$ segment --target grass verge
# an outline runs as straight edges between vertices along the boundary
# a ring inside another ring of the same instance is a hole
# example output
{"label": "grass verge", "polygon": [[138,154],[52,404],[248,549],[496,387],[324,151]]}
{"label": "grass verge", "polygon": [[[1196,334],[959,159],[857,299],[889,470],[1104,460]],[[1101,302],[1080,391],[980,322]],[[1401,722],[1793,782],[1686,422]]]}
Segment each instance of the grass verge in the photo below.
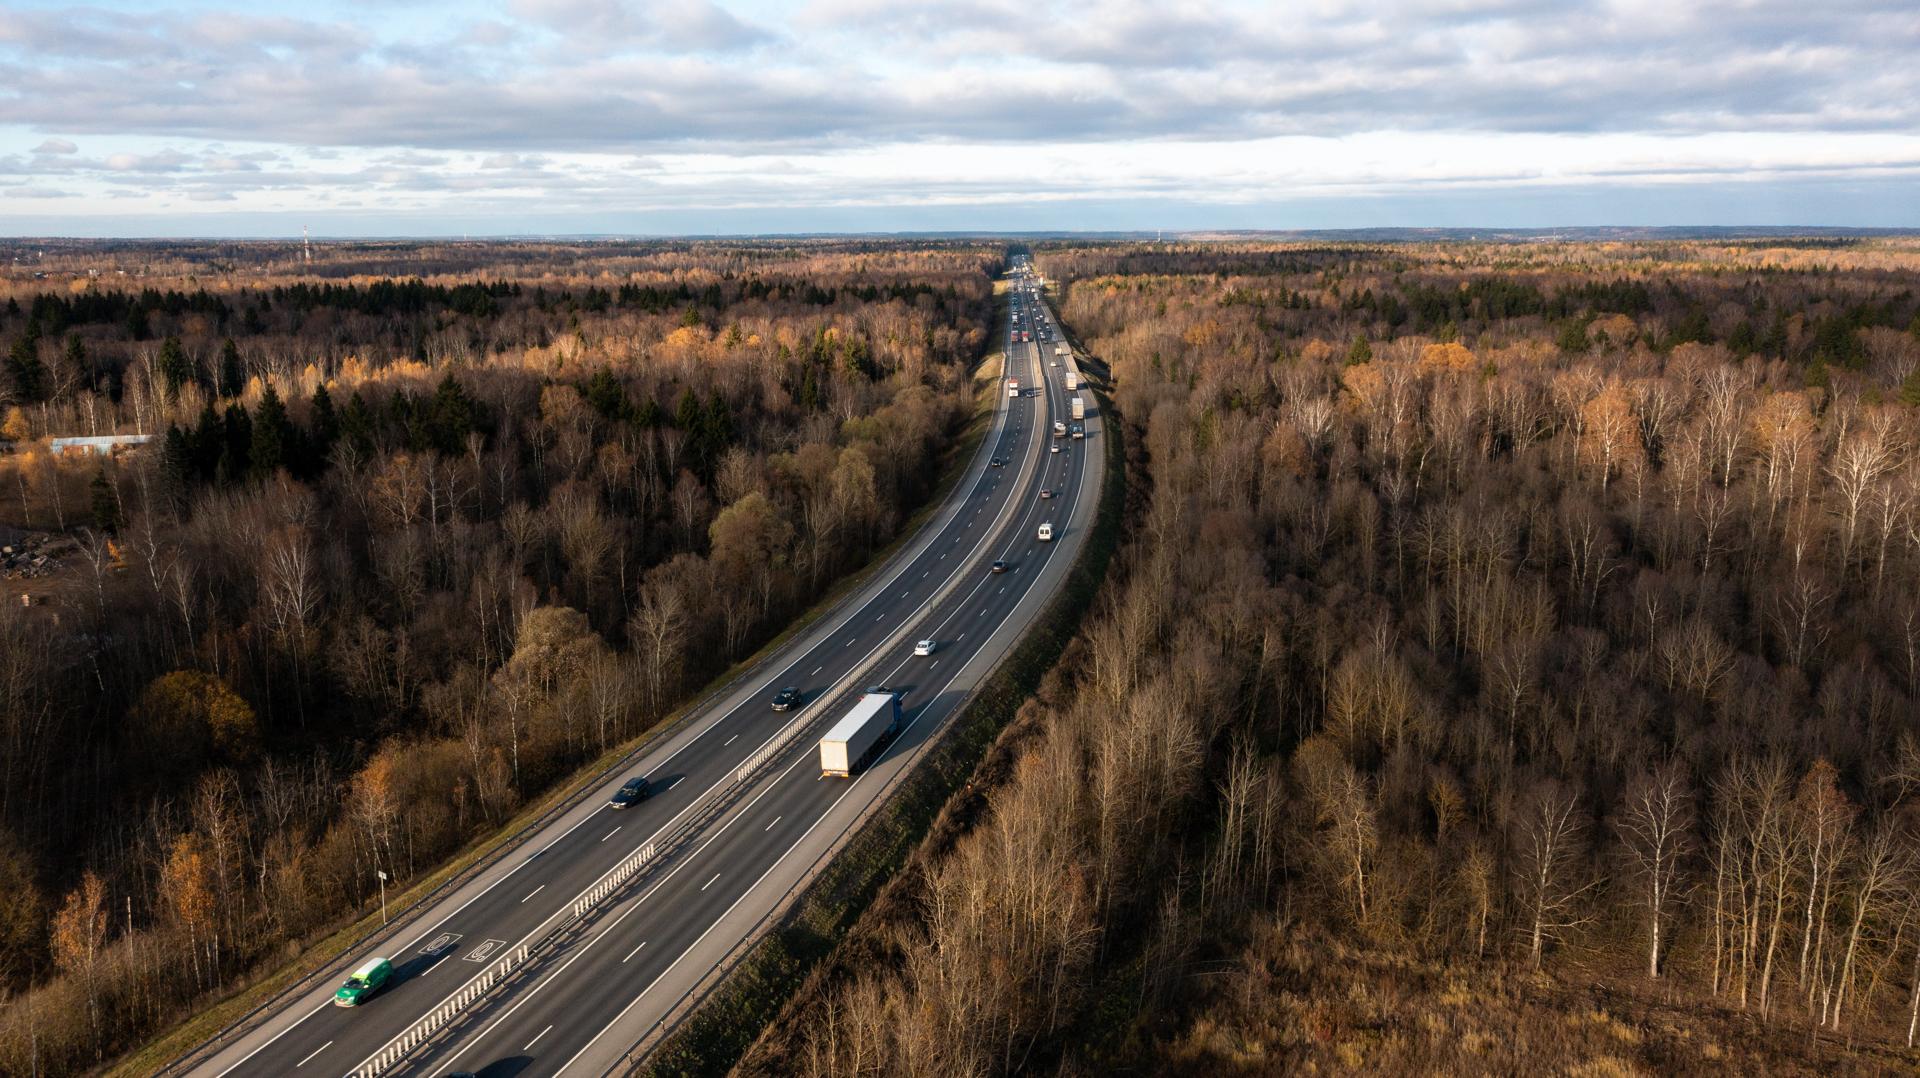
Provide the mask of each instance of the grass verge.
{"label": "grass verge", "polygon": [[[420,905],[474,869],[513,848],[530,829],[602,781],[609,771],[680,728],[725,688],[838,607],[892,560],[942,508],[992,427],[999,381],[994,362],[1002,353],[992,342],[1004,339],[1005,302],[996,283],[995,332],[974,369],[975,408],[960,433],[940,459],[941,479],[926,501],[901,527],[895,539],[870,557],[865,565],[837,580],[822,597],[749,656],[734,663],[646,731],[576,771],[573,776],[527,804],[502,827],[475,839],[433,871],[388,897],[396,923],[414,914]],[[232,993],[102,1068],[107,1078],[133,1078],[157,1074],[300,982],[323,970],[382,930],[377,906],[287,949],[298,951],[295,957],[236,979]]]}
{"label": "grass verge", "polygon": [[[1075,635],[1102,582],[1121,537],[1127,481],[1122,426],[1116,418],[1102,426],[1108,463],[1098,513],[1086,546],[1062,588],[1013,651],[875,815],[847,843],[781,921],[746,954],[638,1072],[653,1078],[699,1078],[727,1074],[780,1012],[803,992],[822,992],[836,947],[855,925],[943,816],[971,817],[980,806],[961,810],[954,803],[968,796],[990,750]],[[1114,415],[1102,396],[1102,416]]]}

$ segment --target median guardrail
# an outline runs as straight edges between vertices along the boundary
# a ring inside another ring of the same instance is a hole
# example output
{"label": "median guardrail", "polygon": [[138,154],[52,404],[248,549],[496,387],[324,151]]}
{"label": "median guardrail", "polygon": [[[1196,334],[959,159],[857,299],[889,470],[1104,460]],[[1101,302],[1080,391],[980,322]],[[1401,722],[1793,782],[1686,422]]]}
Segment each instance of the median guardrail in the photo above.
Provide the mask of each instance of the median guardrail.
{"label": "median guardrail", "polygon": [[532,947],[522,944],[450,995],[413,1025],[403,1031],[351,1072],[352,1078],[375,1078],[400,1062],[415,1048],[424,1043],[474,1003],[485,997],[492,987],[527,962]]}
{"label": "median guardrail", "polygon": [[[735,772],[733,781],[711,796],[666,837],[648,843],[613,867],[577,896],[566,915],[536,941],[523,943],[494,966],[472,980],[349,1073],[355,1078],[378,1078],[450,1028],[466,1012],[523,967],[580,927],[646,869],[669,857],[749,789],[811,729],[860,686],[885,655],[905,641],[922,618],[917,616],[903,619],[899,627],[870,652],[831,692],[756,749]],[[964,580],[988,558],[995,537],[1008,527],[1007,516],[1021,503],[1010,498],[988,531],[989,541],[978,544],[962,566],[914,612],[919,615],[945,603]],[[1028,455],[1016,479],[1016,488],[1028,482],[1040,458]]]}

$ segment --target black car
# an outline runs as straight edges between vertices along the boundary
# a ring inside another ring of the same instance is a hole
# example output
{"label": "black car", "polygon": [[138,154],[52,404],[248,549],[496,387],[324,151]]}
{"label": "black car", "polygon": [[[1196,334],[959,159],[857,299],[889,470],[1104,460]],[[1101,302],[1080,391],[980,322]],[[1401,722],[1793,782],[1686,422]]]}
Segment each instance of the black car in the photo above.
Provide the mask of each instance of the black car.
{"label": "black car", "polygon": [[779,712],[789,711],[800,703],[800,695],[798,689],[791,687],[784,687],[776,694],[771,703],[772,710]]}
{"label": "black car", "polygon": [[994,560],[991,566],[991,572],[995,574],[1005,573],[1008,567],[1006,562],[1002,560]]}
{"label": "black car", "polygon": [[990,459],[990,466],[998,468],[1003,466],[1004,463],[1001,458],[995,457]]}
{"label": "black car", "polygon": [[635,777],[630,779],[613,795],[608,804],[610,808],[621,809],[647,798],[650,794],[650,783],[646,777]]}

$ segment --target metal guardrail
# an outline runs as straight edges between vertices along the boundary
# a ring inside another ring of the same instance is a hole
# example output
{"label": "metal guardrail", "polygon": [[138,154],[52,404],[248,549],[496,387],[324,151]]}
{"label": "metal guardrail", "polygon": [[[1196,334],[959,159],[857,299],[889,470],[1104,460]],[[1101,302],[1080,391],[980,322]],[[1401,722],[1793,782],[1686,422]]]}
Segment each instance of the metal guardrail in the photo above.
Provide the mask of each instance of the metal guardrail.
{"label": "metal guardrail", "polygon": [[[840,682],[839,686],[753,752],[734,774],[734,781],[713,796],[668,836],[646,844],[610,869],[576,898],[566,917],[535,942],[521,944],[492,967],[470,981],[351,1072],[352,1078],[375,1078],[406,1060],[407,1056],[446,1029],[470,1007],[483,1000],[511,974],[525,966],[533,954],[542,953],[580,925],[647,868],[673,853],[761,777],[761,773],[784,756],[804,734],[856,689],[886,653],[906,639],[917,620],[907,619]],[[950,598],[968,571],[986,559],[992,543],[983,543],[920,609],[931,611]],[[1030,464],[1021,468],[1022,477],[1027,476]],[[1017,503],[1010,499],[1006,512]]]}
{"label": "metal guardrail", "polygon": [[[760,675],[768,663],[772,663],[806,640],[805,630],[791,636],[748,668],[736,673],[702,698],[684,707],[680,720],[641,736],[641,741],[616,761],[545,811],[469,865],[399,911],[389,923],[373,926],[341,952],[350,953],[384,932],[402,933],[409,922],[454,888],[459,888],[515,851],[525,840],[593,795],[612,775],[630,768],[636,759],[656,749],[667,738],[671,738],[712,709],[715,703],[739,690],[739,686]],[[294,995],[309,989],[316,982],[346,966],[343,958],[313,968],[236,1019],[212,1036],[188,1049],[159,1068],[159,1074],[169,1074],[198,1062],[257,1018]],[[819,623],[825,623],[858,601],[866,589],[866,583],[850,590],[820,615]],[[968,466],[968,472],[992,451],[988,443],[982,441],[975,453],[975,461]],[[895,564],[895,558],[874,568],[874,578],[882,578]],[[915,547],[911,539],[895,556],[903,562]],[[939,519],[939,512],[927,524],[930,528]],[[805,724],[800,724],[792,731],[796,734]],[[734,773],[740,776],[745,769]]]}
{"label": "metal guardrail", "polygon": [[452,994],[410,1027],[403,1031],[351,1072],[352,1078],[375,1078],[402,1061],[412,1050],[425,1042],[461,1014],[468,1007],[485,997],[495,984],[526,963],[532,948],[523,943]]}
{"label": "metal guardrail", "polygon": [[656,856],[657,844],[650,841],[618,864],[577,899],[572,908],[572,916],[576,919],[584,917],[597,903],[616,890],[636,873],[648,865]]}
{"label": "metal guardrail", "polygon": [[[871,821],[872,816],[885,805],[918,764],[920,757],[931,750],[945,732],[924,742],[909,765],[897,773],[840,837],[807,868],[760,918],[751,931],[733,946],[701,983],[689,991],[674,1007],[600,1074],[600,1078],[635,1072],[636,1065],[678,1028],[697,1006],[697,1001],[707,988],[725,978],[770,926],[776,923],[814,880],[833,856]],[[1018,635],[951,709],[949,720],[966,712],[992,677],[992,670],[1020,644]],[[1059,601],[1070,575],[1070,569],[1047,594],[1046,602],[1019,635],[1025,635]],[[1089,523],[1098,516],[1103,495],[1096,493],[1089,503]],[[1093,487],[1096,492],[1104,491],[1104,482]],[[1075,558],[1085,551],[1083,547],[1075,552]]]}

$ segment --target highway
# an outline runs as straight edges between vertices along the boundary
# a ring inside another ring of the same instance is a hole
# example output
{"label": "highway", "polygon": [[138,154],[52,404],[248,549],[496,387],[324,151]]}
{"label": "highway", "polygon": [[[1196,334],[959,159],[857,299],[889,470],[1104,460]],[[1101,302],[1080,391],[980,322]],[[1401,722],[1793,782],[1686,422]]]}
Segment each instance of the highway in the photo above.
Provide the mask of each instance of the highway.
{"label": "highway", "polygon": [[[1086,441],[1051,438],[1051,422],[1067,419],[1066,362],[1051,367],[1054,346],[1033,323],[1047,319],[1015,284],[1004,375],[1020,378],[1021,395],[997,394],[993,426],[947,503],[866,585],[764,662],[692,721],[645,752],[504,857],[331,968],[333,974],[282,1000],[252,1027],[233,1031],[190,1066],[196,1076],[362,1074],[410,1028],[520,944],[547,941],[533,959],[461,1012],[460,1017],[381,1074],[600,1075],[628,1067],[632,1048],[683,1015],[742,941],[756,936],[883,797],[1006,652],[1060,584],[1093,521],[1102,469],[1098,416],[1089,410]],[[869,767],[850,780],[820,776],[816,745],[819,735],[870,684],[903,694],[904,729]],[[330,995],[347,970],[372,955],[386,955],[396,967],[394,980],[359,1008],[334,1007]],[[575,902],[609,870],[652,842],[660,855],[580,918]],[[654,782],[654,796],[624,811],[607,807],[607,797],[627,777],[644,774]],[[800,688],[804,705],[793,714],[773,713],[768,701],[783,685]],[[938,642],[930,657],[912,654],[922,637]],[[1041,522],[1053,524],[1055,542],[1035,539]],[[1005,573],[988,572],[995,558],[1007,562]]]}

